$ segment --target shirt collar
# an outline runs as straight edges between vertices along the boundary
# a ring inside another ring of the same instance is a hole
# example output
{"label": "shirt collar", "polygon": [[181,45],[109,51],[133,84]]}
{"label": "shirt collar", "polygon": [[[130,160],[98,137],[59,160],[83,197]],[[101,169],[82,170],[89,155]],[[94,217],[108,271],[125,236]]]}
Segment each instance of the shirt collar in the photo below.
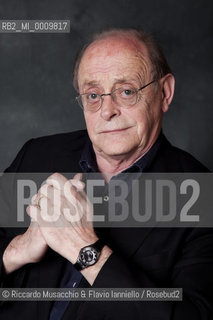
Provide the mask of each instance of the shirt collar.
{"label": "shirt collar", "polygon": [[[153,145],[145,155],[143,156],[138,160],[131,166],[123,171],[124,172],[142,172],[151,165],[152,162],[162,142],[164,136],[163,135],[162,131],[161,131],[157,139]],[[84,173],[93,172],[98,172],[98,166],[97,168],[96,158],[91,141],[89,137],[82,152],[81,158],[79,162],[79,164],[81,168]]]}
{"label": "shirt collar", "polygon": [[84,173],[93,172],[98,172],[98,166],[97,168],[96,158],[91,141],[88,136],[88,139],[83,149],[82,154],[80,159],[79,164],[81,168]]}

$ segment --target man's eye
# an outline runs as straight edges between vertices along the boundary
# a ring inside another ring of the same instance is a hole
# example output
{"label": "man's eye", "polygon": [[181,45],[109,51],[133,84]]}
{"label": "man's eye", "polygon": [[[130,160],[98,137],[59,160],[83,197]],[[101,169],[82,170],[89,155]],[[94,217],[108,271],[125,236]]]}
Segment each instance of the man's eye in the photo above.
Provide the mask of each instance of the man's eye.
{"label": "man's eye", "polygon": [[98,96],[99,98],[98,94],[94,93],[88,93],[90,94],[86,94],[88,95],[86,96],[88,101],[94,101],[98,100]]}
{"label": "man's eye", "polygon": [[124,89],[124,91],[123,89],[121,93],[122,97],[130,97],[134,95],[135,94],[135,90],[133,89]]}

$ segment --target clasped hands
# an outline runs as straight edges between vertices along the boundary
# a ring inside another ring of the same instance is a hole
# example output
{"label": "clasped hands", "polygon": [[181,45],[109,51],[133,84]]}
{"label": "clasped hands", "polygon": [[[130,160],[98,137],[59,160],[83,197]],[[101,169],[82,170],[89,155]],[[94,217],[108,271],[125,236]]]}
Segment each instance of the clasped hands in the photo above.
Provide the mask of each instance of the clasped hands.
{"label": "clasped hands", "polygon": [[40,232],[45,243],[52,249],[73,263],[75,263],[81,248],[92,243],[96,242],[98,238],[94,231],[92,219],[93,217],[93,207],[84,190],[85,186],[84,182],[81,181],[83,175],[79,174],[76,174],[73,179],[69,180],[59,173],[55,173],[47,179],[45,184],[41,187],[36,195],[32,198],[31,205],[27,207],[27,212],[32,220],[32,227],[36,227],[38,232]]}
{"label": "clasped hands", "polygon": [[[59,173],[55,173],[47,179],[45,184],[41,187],[36,195],[32,198],[31,205],[27,207],[27,213],[31,218],[31,222],[26,232],[18,235],[11,240],[4,252],[3,257],[3,264],[5,273],[8,274],[20,268],[29,263],[38,263],[44,256],[49,247],[69,261],[74,264],[76,261],[81,248],[91,244],[95,243],[98,239],[93,227],[93,206],[89,200],[84,189],[85,185],[81,180],[81,174],[76,174],[72,180],[69,180]],[[80,271],[85,278],[92,285],[101,269],[112,253],[112,249],[105,245],[102,250],[98,261],[93,265]]]}

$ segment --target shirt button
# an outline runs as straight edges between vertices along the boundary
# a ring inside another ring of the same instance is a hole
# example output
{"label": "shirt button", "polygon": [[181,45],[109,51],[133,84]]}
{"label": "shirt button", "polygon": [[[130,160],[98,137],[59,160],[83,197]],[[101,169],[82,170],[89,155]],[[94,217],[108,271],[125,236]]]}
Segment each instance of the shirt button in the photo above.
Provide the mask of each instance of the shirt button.
{"label": "shirt button", "polygon": [[107,195],[105,195],[103,199],[105,202],[109,201],[109,196]]}

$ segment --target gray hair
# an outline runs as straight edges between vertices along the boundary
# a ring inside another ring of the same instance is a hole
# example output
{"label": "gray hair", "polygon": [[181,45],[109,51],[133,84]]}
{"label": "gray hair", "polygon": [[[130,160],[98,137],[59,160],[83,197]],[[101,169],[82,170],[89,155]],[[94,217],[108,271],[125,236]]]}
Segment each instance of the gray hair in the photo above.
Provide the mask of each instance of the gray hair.
{"label": "gray hair", "polygon": [[79,90],[78,85],[78,72],[80,63],[83,56],[87,48],[94,42],[99,40],[103,40],[115,36],[124,36],[127,38],[138,40],[145,45],[148,51],[150,61],[152,65],[153,72],[153,76],[155,79],[159,79],[168,73],[172,73],[171,68],[170,68],[166,59],[159,45],[153,37],[153,36],[146,32],[140,29],[134,28],[110,28],[112,29],[104,30],[93,35],[89,40],[82,48],[77,55],[75,61],[73,71],[73,83],[74,87],[77,91]]}

